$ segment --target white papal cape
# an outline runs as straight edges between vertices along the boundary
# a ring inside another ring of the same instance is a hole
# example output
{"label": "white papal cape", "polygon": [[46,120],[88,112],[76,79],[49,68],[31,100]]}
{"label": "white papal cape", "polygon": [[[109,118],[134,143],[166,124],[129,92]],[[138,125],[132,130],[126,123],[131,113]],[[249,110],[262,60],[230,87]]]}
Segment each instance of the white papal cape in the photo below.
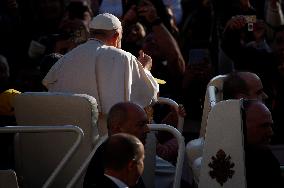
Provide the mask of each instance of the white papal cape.
{"label": "white papal cape", "polygon": [[131,101],[136,103],[144,107],[150,104],[156,99],[159,87],[156,81],[149,71],[145,70],[135,56],[121,49],[106,45],[102,42],[96,39],[92,39],[70,51],[59,60],[50,70],[42,82],[45,87],[50,91],[80,93],[91,95],[97,100],[99,111],[103,116],[107,114],[112,106],[118,102]]}

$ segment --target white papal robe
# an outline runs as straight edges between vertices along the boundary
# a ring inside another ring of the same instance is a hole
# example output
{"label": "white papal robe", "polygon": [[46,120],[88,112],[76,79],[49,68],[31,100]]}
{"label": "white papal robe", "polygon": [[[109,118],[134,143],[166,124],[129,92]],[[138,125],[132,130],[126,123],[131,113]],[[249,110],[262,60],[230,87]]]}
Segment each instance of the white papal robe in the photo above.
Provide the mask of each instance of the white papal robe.
{"label": "white papal robe", "polygon": [[[156,100],[159,87],[156,81],[149,71],[145,70],[135,56],[128,52],[114,47],[105,45],[102,41],[92,39],[75,48],[62,57],[50,70],[41,83],[50,91],[80,93],[91,95],[97,100],[98,108],[102,118],[105,116],[113,105],[119,102],[131,101],[136,103],[143,107],[147,106]],[[102,127],[104,128],[103,132],[106,133],[106,127]]]}

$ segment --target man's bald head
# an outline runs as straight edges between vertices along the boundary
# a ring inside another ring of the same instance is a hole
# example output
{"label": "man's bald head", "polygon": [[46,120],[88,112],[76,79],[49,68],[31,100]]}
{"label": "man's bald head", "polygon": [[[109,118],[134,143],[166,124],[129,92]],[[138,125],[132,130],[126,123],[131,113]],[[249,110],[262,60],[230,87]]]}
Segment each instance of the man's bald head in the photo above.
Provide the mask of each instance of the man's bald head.
{"label": "man's bald head", "polygon": [[249,145],[256,145],[254,146],[262,145],[268,145],[273,134],[272,125],[273,123],[272,116],[268,108],[261,102],[257,100],[244,100],[243,104],[246,116],[246,123],[247,141]]}
{"label": "man's bald head", "polygon": [[141,151],[144,147],[140,140],[136,137],[132,135],[123,133],[119,133],[111,136],[107,139],[104,152],[105,154],[105,168],[111,168],[115,170],[120,170],[126,166],[129,161],[134,160],[138,160],[144,152],[144,150]]}
{"label": "man's bald head", "polygon": [[144,168],[144,147],[140,140],[134,136],[129,134],[121,133],[111,135],[105,143],[104,156],[104,173],[108,175],[116,178],[120,180],[126,184],[131,187],[136,185],[140,176],[142,175]]}
{"label": "man's bald head", "polygon": [[122,102],[114,105],[110,110],[107,120],[108,133],[110,135],[118,133],[126,133],[131,134],[139,138],[143,144],[145,144],[146,136],[149,131],[149,129],[147,125],[148,121],[147,115],[142,107],[134,103],[130,102]]}
{"label": "man's bald head", "polygon": [[261,81],[259,77],[255,74],[250,72],[232,72],[225,78],[223,86],[223,93],[224,99],[238,99],[242,98],[249,99],[256,99],[262,101],[266,99],[267,97],[263,90],[263,86]]}

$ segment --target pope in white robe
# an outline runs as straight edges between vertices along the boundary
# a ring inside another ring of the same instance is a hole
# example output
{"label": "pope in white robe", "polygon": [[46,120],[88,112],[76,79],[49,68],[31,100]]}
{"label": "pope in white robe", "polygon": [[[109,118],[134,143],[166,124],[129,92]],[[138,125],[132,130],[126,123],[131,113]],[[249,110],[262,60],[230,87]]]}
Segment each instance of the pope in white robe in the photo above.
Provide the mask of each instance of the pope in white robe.
{"label": "pope in white robe", "polygon": [[[91,23],[90,28],[95,30],[95,38],[92,38],[85,43],[80,45],[69,52],[60,59],[50,70],[42,82],[45,87],[51,92],[64,92],[81,93],[91,95],[97,100],[100,117],[105,120],[105,116],[113,105],[119,102],[131,101],[136,103],[143,107],[146,107],[156,100],[159,88],[156,81],[147,68],[144,61],[151,61],[151,58],[141,51],[138,59],[130,53],[120,49],[120,44],[122,32],[120,21],[112,15],[106,13],[99,16],[95,17]],[[115,33],[111,37],[116,37],[116,30],[118,31],[117,38],[104,40],[97,31],[103,31]],[[100,134],[106,134],[106,129],[105,125],[100,125],[99,130]],[[114,40],[113,44],[109,40]],[[110,19],[111,23],[108,22]]]}

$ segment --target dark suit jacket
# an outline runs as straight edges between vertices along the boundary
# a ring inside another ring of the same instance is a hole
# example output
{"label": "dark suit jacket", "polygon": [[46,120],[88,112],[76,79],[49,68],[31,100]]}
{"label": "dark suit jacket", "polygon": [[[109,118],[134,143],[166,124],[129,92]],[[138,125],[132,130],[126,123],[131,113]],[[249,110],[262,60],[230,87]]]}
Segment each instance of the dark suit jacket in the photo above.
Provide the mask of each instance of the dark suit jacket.
{"label": "dark suit jacket", "polygon": [[105,143],[101,143],[103,144],[99,146],[96,152],[92,158],[86,172],[84,180],[84,188],[89,188],[94,187],[98,183],[99,183],[104,176],[104,168],[103,163],[104,159],[103,158],[103,154],[105,146]]}
{"label": "dark suit jacket", "polygon": [[247,188],[255,188],[253,187],[262,188],[283,188],[284,186],[284,181],[282,176],[281,175],[280,165],[278,161],[269,148],[263,147],[251,147],[247,146],[245,150],[245,154],[246,158],[245,162],[246,164],[246,172],[247,184]]}
{"label": "dark suit jacket", "polygon": [[96,184],[93,186],[91,187],[94,188],[105,188],[103,187],[108,188],[118,188],[118,187],[111,179],[106,176],[102,176],[104,177],[101,177],[101,181]]}

